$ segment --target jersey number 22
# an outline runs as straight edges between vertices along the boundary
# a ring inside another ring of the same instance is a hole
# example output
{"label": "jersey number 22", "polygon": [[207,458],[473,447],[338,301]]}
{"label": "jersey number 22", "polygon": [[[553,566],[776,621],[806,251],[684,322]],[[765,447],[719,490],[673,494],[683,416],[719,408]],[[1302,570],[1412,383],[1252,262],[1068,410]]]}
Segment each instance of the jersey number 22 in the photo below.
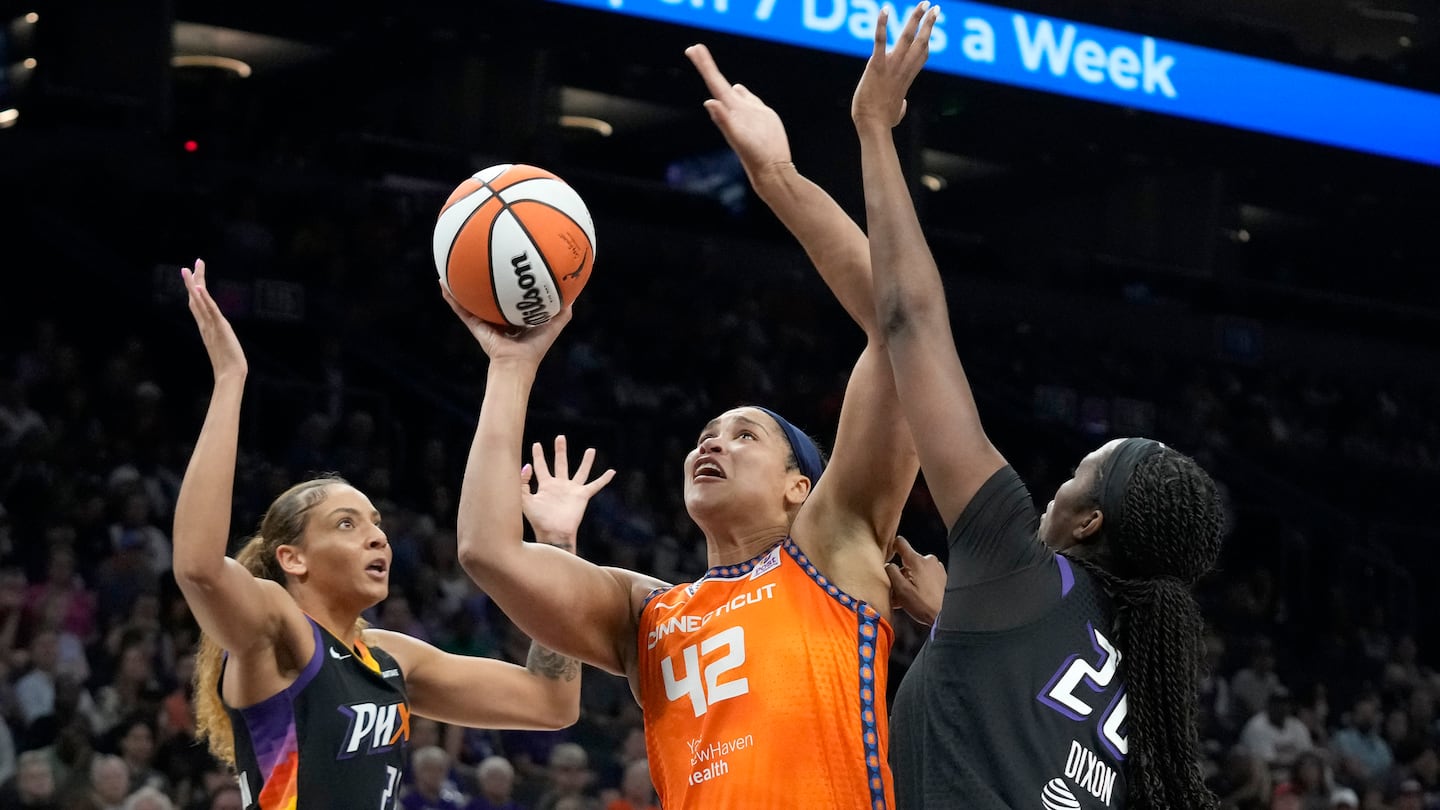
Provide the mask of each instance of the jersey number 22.
{"label": "jersey number 22", "polygon": [[[1090,626],[1092,644],[1101,657],[1095,667],[1078,655],[1072,655],[1053,676],[1039,697],[1040,701],[1072,720],[1084,722],[1094,714],[1094,707],[1076,692],[1083,682],[1092,693],[1100,693],[1111,685],[1116,676],[1121,654],[1103,634]],[[1123,759],[1128,751],[1128,738],[1119,731],[1128,714],[1128,700],[1123,685],[1116,696],[1099,716],[1102,741],[1117,758]]]}

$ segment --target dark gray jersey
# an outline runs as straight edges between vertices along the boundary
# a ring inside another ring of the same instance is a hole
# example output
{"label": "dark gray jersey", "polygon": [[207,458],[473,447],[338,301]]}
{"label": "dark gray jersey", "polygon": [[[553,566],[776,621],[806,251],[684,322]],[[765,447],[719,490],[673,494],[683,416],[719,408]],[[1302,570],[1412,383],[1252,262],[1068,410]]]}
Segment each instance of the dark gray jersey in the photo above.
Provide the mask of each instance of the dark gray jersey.
{"label": "dark gray jersey", "polygon": [[1125,807],[1126,702],[1121,655],[1111,640],[1112,610],[1109,598],[1089,572],[1045,547],[1035,536],[1039,519],[1027,489],[1011,467],[998,471],[978,492],[951,532],[947,593],[937,624],[898,688],[892,711],[890,752],[898,808],[1001,808],[1059,810]]}

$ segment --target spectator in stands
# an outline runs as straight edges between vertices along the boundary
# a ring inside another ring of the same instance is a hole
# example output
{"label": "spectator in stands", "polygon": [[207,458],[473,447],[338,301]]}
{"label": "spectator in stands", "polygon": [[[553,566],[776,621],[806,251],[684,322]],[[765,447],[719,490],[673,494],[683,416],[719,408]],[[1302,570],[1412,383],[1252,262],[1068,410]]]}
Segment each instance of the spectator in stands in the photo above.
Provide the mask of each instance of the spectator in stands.
{"label": "spectator in stands", "polygon": [[1296,759],[1291,778],[1288,783],[1300,800],[1302,810],[1328,810],[1332,788],[1331,781],[1326,771],[1326,765],[1320,754],[1313,750],[1302,754]]}
{"label": "spectator in stands", "polygon": [[1401,781],[1397,789],[1392,804],[1393,810],[1426,810],[1423,789],[1417,780],[1408,778]]}
{"label": "spectator in stands", "polygon": [[92,757],[90,768],[90,793],[96,810],[121,810],[126,798],[131,792],[131,775],[126,762],[118,756],[101,754]]}
{"label": "spectator in stands", "polygon": [[1228,751],[1215,772],[1205,783],[1220,800],[1221,810],[1263,810],[1270,806],[1270,770],[1243,745],[1237,745]]}
{"label": "spectator in stands", "polygon": [[1271,692],[1266,709],[1255,714],[1247,723],[1241,733],[1240,741],[1256,756],[1269,767],[1277,780],[1285,780],[1299,755],[1312,749],[1312,741],[1308,730],[1294,714],[1292,702],[1288,690],[1282,689]]}
{"label": "spectator in stands", "polygon": [[123,531],[115,538],[115,550],[100,563],[96,578],[96,587],[98,614],[113,621],[115,617],[127,616],[135,602],[141,594],[152,594],[158,591],[158,579],[153,570],[145,538],[136,532]]}
{"label": "spectator in stands", "polygon": [[124,803],[123,810],[175,810],[174,804],[164,792],[154,787],[147,786],[135,791]]}
{"label": "spectator in stands", "polygon": [[413,785],[401,796],[400,803],[403,810],[462,810],[466,804],[466,797],[457,790],[454,785],[449,783],[450,755],[443,749],[437,746],[426,746],[414,750],[410,757],[410,766],[414,775]]}
{"label": "spectator in stands", "polygon": [[1249,665],[1236,673],[1231,681],[1230,690],[1236,701],[1237,718],[1242,723],[1265,709],[1273,692],[1284,688],[1275,670],[1276,660],[1272,642],[1269,638],[1263,637],[1256,640]]}
{"label": "spectator in stands", "polygon": [[1366,693],[1356,700],[1350,712],[1348,725],[1333,736],[1330,747],[1336,756],[1340,776],[1348,783],[1366,784],[1383,776],[1394,763],[1394,756],[1389,745],[1380,733],[1380,702],[1378,696]]}
{"label": "spectator in stands", "polygon": [[1301,693],[1301,697],[1296,703],[1295,709],[1297,717],[1311,734],[1312,744],[1317,748],[1327,748],[1330,738],[1329,721],[1330,717],[1329,700],[1329,689],[1325,683],[1313,683]]}
{"label": "spectator in stands", "polygon": [[0,789],[0,807],[21,810],[53,810],[58,807],[58,785],[54,766],[47,753],[39,750],[23,752],[18,759],[16,776]]}
{"label": "spectator in stands", "polygon": [[1413,635],[1405,634],[1398,638],[1385,665],[1383,677],[1385,686],[1400,693],[1408,693],[1428,681],[1433,672],[1418,662],[1418,645]]}
{"label": "spectator in stands", "polygon": [[512,799],[515,785],[515,769],[508,760],[500,756],[490,756],[481,761],[476,769],[478,788],[477,794],[467,806],[465,810],[522,810],[521,806]]}
{"label": "spectator in stands", "polygon": [[621,785],[620,796],[607,804],[605,810],[660,810],[650,774],[648,760],[642,759],[631,763],[626,769]]}
{"label": "spectator in stands", "polygon": [[1228,739],[1233,736],[1235,727],[1230,686],[1221,672],[1226,649],[1223,637],[1212,629],[1207,633],[1204,641],[1205,653],[1205,667],[1202,671],[1198,686],[1198,704],[1197,731],[1203,747],[1212,752],[1220,747],[1222,739]]}
{"label": "spectator in stands", "polygon": [[[619,743],[609,754],[608,759],[596,774],[598,783],[608,789],[619,789],[633,763],[647,759],[643,727],[636,723],[624,730]],[[598,675],[594,680],[599,680],[604,675]]]}
{"label": "spectator in stands", "polygon": [[161,739],[169,741],[172,737],[179,736],[187,740],[193,740],[195,732],[195,723],[193,702],[195,655],[194,647],[187,647],[179,652],[171,673],[174,688],[161,700],[160,731]]}
{"label": "spectator in stands", "polygon": [[48,606],[54,605],[52,615],[58,615],[59,628],[72,634],[82,642],[87,642],[97,633],[95,596],[87,589],[77,570],[75,550],[68,545],[49,545],[46,579],[29,587],[26,593],[27,619],[38,624],[46,616]]}
{"label": "spectator in stands", "polygon": [[204,806],[204,810],[245,810],[242,800],[242,795],[238,785],[232,783],[223,786],[211,793],[208,803]]}
{"label": "spectator in stands", "polygon": [[429,630],[413,612],[409,599],[401,593],[389,596],[380,606],[380,619],[377,625],[385,629],[404,634],[430,643],[434,643]]}
{"label": "spectator in stands", "polygon": [[1425,798],[1425,805],[1428,810],[1440,807],[1440,755],[1437,755],[1436,744],[1432,742],[1423,746],[1409,762],[1408,771],[1411,776],[1420,786]]}
{"label": "spectator in stands", "polygon": [[[14,683],[14,694],[26,730],[40,718],[57,714],[57,689],[64,687],[58,676],[59,654],[59,636],[54,630],[43,629],[31,639],[29,647],[30,671]],[[88,719],[94,715],[95,708],[93,700],[85,689],[78,688],[76,711]]]}
{"label": "spectator in stands", "polygon": [[1329,804],[1331,810],[1359,810],[1360,806],[1360,801],[1356,791],[1347,787],[1336,788],[1331,794]]}
{"label": "spectator in stands", "polygon": [[[146,494],[127,483],[122,487],[123,492],[119,517],[110,526],[109,530],[113,547],[117,550],[128,544],[137,544],[143,552],[153,575],[158,576],[170,571],[173,553],[171,541],[167,533],[154,524],[152,503]],[[138,473],[133,481],[138,485]],[[125,478],[128,483],[133,479]],[[116,484],[112,477],[112,485]]]}
{"label": "spectator in stands", "polygon": [[131,792],[147,787],[163,791],[168,787],[168,780],[155,766],[156,742],[154,725],[151,713],[132,714],[115,726],[112,733],[116,742],[116,751],[129,768]]}
{"label": "spectator in stands", "polygon": [[1411,727],[1409,713],[1400,707],[1392,707],[1385,715],[1383,734],[1385,741],[1397,760],[1404,761],[1412,754],[1417,741],[1415,730]]}
{"label": "spectator in stands", "polygon": [[1419,735],[1428,740],[1440,741],[1440,716],[1437,712],[1436,698],[1440,683],[1432,679],[1431,683],[1423,685],[1412,692],[1408,702],[1409,726]]}
{"label": "spectator in stands", "polygon": [[587,798],[586,792],[592,782],[593,774],[589,767],[588,755],[584,748],[574,743],[557,744],[551,751],[547,769],[548,787],[536,804],[535,810],[555,810],[560,801],[568,797]]}
{"label": "spectator in stands", "polygon": [[121,650],[116,671],[111,682],[100,687],[95,699],[97,708],[96,734],[106,734],[125,718],[138,713],[155,714],[160,703],[161,687],[154,673],[151,648],[145,641],[137,640],[129,643]]}

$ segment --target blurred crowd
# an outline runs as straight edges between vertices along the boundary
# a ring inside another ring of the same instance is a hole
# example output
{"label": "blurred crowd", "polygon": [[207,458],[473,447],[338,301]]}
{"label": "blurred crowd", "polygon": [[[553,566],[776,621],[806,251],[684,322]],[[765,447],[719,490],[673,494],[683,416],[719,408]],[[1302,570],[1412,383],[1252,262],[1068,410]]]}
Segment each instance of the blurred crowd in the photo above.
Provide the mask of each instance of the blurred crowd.
{"label": "blurred crowd", "polygon": [[[366,618],[455,652],[524,662],[529,643],[457,566],[454,531],[458,485],[483,382],[484,355],[443,306],[429,261],[429,228],[439,201],[425,194],[359,189],[341,206],[325,195],[237,193],[221,211],[179,204],[152,224],[151,245],[134,251],[126,278],[88,279],[95,301],[69,312],[13,314],[0,350],[0,808],[238,809],[241,799],[225,768],[195,743],[191,707],[196,625],[170,574],[170,518],[209,388],[209,370],[185,305],[174,250],[198,251],[251,359],[231,534],[237,542],[254,530],[267,503],[289,484],[318,472],[340,472],[380,507],[395,554],[390,596]],[[1006,329],[966,316],[954,300],[956,334],[992,436],[1043,503],[1081,455],[1112,435],[1148,433],[1200,459],[1224,488],[1231,518],[1222,569],[1201,585],[1210,669],[1199,701],[1210,782],[1227,808],[1440,809],[1440,677],[1421,616],[1436,603],[1404,575],[1403,551],[1355,548],[1383,508],[1382,480],[1423,489],[1440,467],[1436,391],[1361,385],[1315,371],[1224,358],[1177,364],[1142,334],[1127,346],[1104,346],[1015,316]],[[538,442],[564,431],[573,447],[595,446],[620,475],[589,505],[578,553],[681,583],[706,570],[703,540],[683,510],[680,464],[701,425],[718,411],[745,402],[769,404],[828,444],[860,337],[791,244],[751,239],[743,250],[728,242],[732,220],[637,245],[612,236],[644,229],[601,219],[597,273],[537,382],[527,434]],[[637,810],[654,807],[638,710],[624,680],[586,667],[581,721],[562,732],[491,732],[413,719],[406,809]],[[944,529],[918,483],[901,529],[921,550],[944,554]],[[923,640],[922,628],[897,615],[892,690]],[[1355,496],[1339,525],[1327,509],[1335,490]]]}

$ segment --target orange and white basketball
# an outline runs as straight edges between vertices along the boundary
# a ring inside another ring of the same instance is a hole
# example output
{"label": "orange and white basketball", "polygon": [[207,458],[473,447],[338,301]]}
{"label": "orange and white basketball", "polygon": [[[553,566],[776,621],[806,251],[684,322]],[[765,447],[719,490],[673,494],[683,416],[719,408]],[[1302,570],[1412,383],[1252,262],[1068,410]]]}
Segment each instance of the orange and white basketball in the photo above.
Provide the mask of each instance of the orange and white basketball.
{"label": "orange and white basketball", "polygon": [[439,214],[432,239],[438,276],[455,299],[472,314],[495,325],[532,327],[546,322],[578,295],[588,281],[595,256],[594,222],[577,191],[550,171],[524,164],[499,164],[479,171],[454,189]]}

